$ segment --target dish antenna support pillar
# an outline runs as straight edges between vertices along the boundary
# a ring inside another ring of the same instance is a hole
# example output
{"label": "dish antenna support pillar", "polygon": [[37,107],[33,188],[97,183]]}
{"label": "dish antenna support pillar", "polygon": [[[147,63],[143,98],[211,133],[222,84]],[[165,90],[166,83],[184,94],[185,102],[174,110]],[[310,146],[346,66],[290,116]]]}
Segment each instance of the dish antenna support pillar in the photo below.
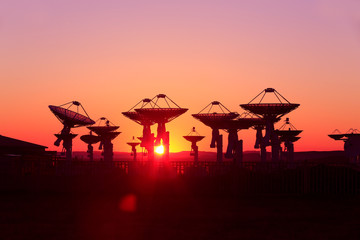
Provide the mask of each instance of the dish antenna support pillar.
{"label": "dish antenna support pillar", "polygon": [[225,158],[233,158],[234,160],[234,162],[238,163],[242,162],[243,156],[243,141],[238,139],[238,129],[228,129],[228,143],[227,150],[225,154]]}
{"label": "dish antenna support pillar", "polygon": [[219,135],[218,134],[216,143],[217,147],[216,145],[217,149],[217,162],[222,162],[223,158],[223,135]]}
{"label": "dish antenna support pillar", "polygon": [[[63,147],[65,150],[65,154],[67,162],[72,160],[72,139],[76,137],[77,135],[78,134],[73,134],[69,132],[68,133],[66,129],[65,131],[62,131],[61,134],[55,134],[55,135],[58,139],[56,140],[54,144],[55,146],[59,146],[61,141],[63,142]],[[70,129],[69,130],[70,132]]]}
{"label": "dish antenna support pillar", "polygon": [[215,128],[213,128],[212,131],[212,137],[211,141],[210,148],[216,148],[217,150],[217,162],[222,162],[223,158],[223,134],[222,136],[219,132],[219,129]]}

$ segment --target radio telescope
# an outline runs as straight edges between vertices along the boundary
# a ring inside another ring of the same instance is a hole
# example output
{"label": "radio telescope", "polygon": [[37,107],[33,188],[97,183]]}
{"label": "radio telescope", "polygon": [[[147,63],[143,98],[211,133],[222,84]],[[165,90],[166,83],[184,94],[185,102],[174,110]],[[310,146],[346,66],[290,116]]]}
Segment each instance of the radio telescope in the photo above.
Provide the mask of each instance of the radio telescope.
{"label": "radio telescope", "polygon": [[97,119],[98,125],[99,126],[91,126],[87,127],[87,128],[95,133],[99,136],[100,142],[99,150],[103,150],[104,161],[109,162],[113,161],[113,145],[111,141],[117,137],[121,132],[116,132],[116,131],[119,127],[120,126],[116,126],[110,122],[107,118],[103,117],[98,120]]}
{"label": "radio telescope", "polygon": [[194,161],[197,162],[198,160],[198,149],[197,142],[201,141],[205,136],[201,136],[195,129],[195,127],[193,127],[191,132],[188,135],[184,136],[183,136],[187,141],[191,142],[191,147],[190,156],[194,156]]}
{"label": "radio telescope", "polygon": [[[274,132],[274,123],[279,121],[281,118],[283,116],[294,110],[300,106],[300,104],[291,103],[278,92],[272,88],[266,88],[255,97],[249,103],[240,105],[242,108],[255,114],[262,117],[265,123],[265,129],[266,131],[265,136],[258,139],[261,144],[261,148],[266,150],[265,147],[271,145],[272,149],[272,160],[276,162],[279,158],[279,153],[280,143],[278,137]],[[277,102],[263,102],[264,98],[272,94]],[[266,154],[262,154],[262,161],[266,161]],[[257,134],[257,138],[261,136],[261,134]]]}
{"label": "radio telescope", "polygon": [[78,135],[71,133],[71,129],[88,125],[91,125],[95,123],[88,115],[82,105],[77,101],[72,101],[59,106],[49,105],[51,111],[63,125],[63,128],[59,134],[54,134],[57,138],[54,144],[56,146],[60,146],[61,140],[63,143],[63,148],[66,153],[66,160],[70,161],[72,158],[72,139]]}

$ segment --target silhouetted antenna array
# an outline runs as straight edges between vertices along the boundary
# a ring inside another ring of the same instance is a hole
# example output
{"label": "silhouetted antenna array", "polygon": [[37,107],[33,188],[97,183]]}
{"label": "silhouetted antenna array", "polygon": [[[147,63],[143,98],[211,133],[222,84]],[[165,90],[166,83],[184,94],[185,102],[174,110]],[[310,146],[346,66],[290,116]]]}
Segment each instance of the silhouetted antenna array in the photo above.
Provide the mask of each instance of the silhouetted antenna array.
{"label": "silhouetted antenna array", "polygon": [[[222,136],[219,131],[221,129],[228,133],[228,143],[227,150],[225,154],[225,158],[232,158],[236,161],[242,161],[242,140],[238,140],[238,131],[251,128],[256,129],[256,137],[255,148],[261,148],[262,161],[266,161],[266,146],[272,146],[272,160],[275,161],[279,159],[280,145],[283,142],[288,144],[289,146],[299,139],[298,134],[302,131],[296,129],[287,119],[284,125],[277,130],[274,130],[274,123],[279,121],[281,117],[299,107],[300,104],[291,103],[283,96],[273,88],[266,88],[253,98],[249,103],[239,105],[246,111],[240,115],[236,112],[231,111],[218,101],[214,101],[209,104],[198,113],[191,115],[212,129],[212,137],[210,147],[217,148],[217,160],[222,162]],[[166,158],[169,158],[169,133],[166,129],[165,124],[172,121],[186,112],[188,108],[182,108],[171,99],[164,94],[159,94],[152,98],[144,98],[128,111],[121,114],[144,127],[142,137],[137,138],[142,142],[136,142],[134,136],[132,142],[126,143],[132,147],[132,153],[136,160],[136,146],[140,144],[140,146],[146,149],[149,159],[153,159],[155,146],[161,146],[165,148]],[[120,127],[115,125],[105,118],[99,118],[97,126],[90,118],[80,103],[75,100],[59,106],[50,105],[49,108],[64,126],[60,133],[56,135],[58,139],[55,143],[58,147],[62,140],[67,154],[67,159],[71,160],[72,140],[78,135],[70,133],[72,128],[89,125],[90,134],[82,136],[81,140],[88,144],[88,151],[90,159],[93,160],[93,149],[92,145],[100,141],[100,149],[104,148],[103,154],[105,161],[111,161],[113,157],[113,146],[111,142],[121,133],[116,131]],[[188,135],[183,137],[192,143],[192,150],[191,154],[197,154],[197,148],[196,143],[204,138],[204,136]],[[353,137],[360,133],[353,131],[340,135],[335,133],[328,135],[336,140]],[[157,133],[156,138],[151,131],[151,126],[157,123]],[[264,102],[268,95],[272,95],[276,102]],[[265,137],[261,134],[265,128]],[[195,127],[191,133],[196,133]]]}

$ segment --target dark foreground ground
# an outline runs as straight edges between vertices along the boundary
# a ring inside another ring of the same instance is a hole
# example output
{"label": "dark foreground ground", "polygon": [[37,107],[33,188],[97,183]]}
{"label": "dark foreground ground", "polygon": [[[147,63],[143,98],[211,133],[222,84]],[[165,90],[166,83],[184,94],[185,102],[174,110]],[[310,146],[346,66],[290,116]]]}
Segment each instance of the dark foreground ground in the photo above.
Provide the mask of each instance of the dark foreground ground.
{"label": "dark foreground ground", "polygon": [[[358,167],[339,165],[326,165],[322,162],[330,162],[328,158],[317,160],[318,164],[301,165],[297,168],[277,168],[270,171],[268,168],[237,168],[228,164],[207,167],[209,172],[199,171],[207,166],[197,167],[184,165],[182,174],[179,165],[176,169],[164,167],[157,171],[150,168],[145,169],[149,174],[141,175],[141,169],[132,169],[130,165],[127,174],[122,167],[111,168],[109,172],[93,171],[97,168],[75,162],[71,168],[54,168],[54,165],[40,165],[35,161],[30,164],[3,166],[8,167],[11,171],[5,169],[0,175],[0,239],[99,239],[103,240],[116,239],[252,239],[360,239],[360,175]],[[71,170],[69,175],[59,170]],[[87,171],[77,172],[79,166]],[[227,174],[220,173],[216,170],[226,170]]]}
{"label": "dark foreground ground", "polygon": [[272,196],[240,197],[205,195],[200,196],[163,194],[159,193],[138,195],[126,194],[110,194],[84,193],[80,194],[62,193],[40,193],[9,192],[0,194],[0,239],[360,239],[360,197],[320,197]]}

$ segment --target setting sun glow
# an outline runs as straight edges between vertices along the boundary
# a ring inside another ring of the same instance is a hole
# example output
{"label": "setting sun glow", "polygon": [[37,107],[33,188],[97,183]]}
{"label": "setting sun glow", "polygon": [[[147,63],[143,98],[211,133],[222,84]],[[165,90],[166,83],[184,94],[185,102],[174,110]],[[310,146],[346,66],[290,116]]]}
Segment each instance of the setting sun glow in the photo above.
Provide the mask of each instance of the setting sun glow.
{"label": "setting sun glow", "polygon": [[155,149],[155,153],[159,154],[160,155],[164,154],[164,152],[165,150],[163,145],[159,145],[161,146],[156,146]]}

